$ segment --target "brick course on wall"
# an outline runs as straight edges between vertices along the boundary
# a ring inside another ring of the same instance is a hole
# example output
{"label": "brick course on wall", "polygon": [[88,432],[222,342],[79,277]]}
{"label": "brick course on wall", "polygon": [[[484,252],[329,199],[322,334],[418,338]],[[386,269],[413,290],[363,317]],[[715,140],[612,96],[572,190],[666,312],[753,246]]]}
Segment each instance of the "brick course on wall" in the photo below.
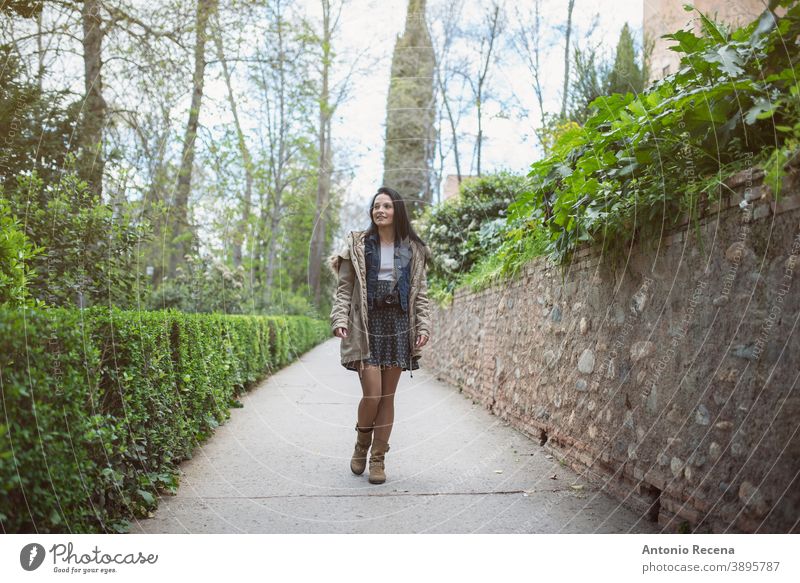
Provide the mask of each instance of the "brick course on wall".
{"label": "brick course on wall", "polygon": [[613,264],[590,248],[577,252],[571,264],[561,268],[540,257],[527,265],[517,279],[480,292],[458,289],[450,306],[435,308],[427,365],[434,373],[532,438],[622,502],[661,524],[664,532],[798,532],[800,512],[800,327],[797,319],[800,312],[800,190],[790,177],[780,203],[772,201],[757,173],[742,172],[727,182],[732,193],[696,224],[684,224],[654,243],[634,246],[621,263]]}

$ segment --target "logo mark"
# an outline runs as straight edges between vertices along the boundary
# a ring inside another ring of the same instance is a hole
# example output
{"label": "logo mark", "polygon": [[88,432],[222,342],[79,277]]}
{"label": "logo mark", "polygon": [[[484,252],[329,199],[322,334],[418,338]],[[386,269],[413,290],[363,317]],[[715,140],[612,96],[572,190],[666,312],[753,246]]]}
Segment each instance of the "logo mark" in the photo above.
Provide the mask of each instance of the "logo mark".
{"label": "logo mark", "polygon": [[22,568],[29,572],[35,570],[43,563],[45,556],[45,550],[43,546],[37,543],[30,543],[23,547],[20,553],[20,561]]}

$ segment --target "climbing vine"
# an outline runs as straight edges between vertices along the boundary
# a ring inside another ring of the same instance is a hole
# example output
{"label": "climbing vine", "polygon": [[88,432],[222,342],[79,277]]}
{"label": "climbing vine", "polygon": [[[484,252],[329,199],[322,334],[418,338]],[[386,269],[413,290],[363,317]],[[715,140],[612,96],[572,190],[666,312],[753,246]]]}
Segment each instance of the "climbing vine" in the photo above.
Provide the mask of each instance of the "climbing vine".
{"label": "climbing vine", "polygon": [[672,49],[683,54],[679,71],[653,84],[643,94],[614,94],[598,98],[591,103],[593,112],[583,127],[573,126],[562,132],[548,157],[533,164],[529,176],[531,186],[508,207],[507,221],[512,227],[497,252],[514,260],[508,250],[544,230],[547,238],[546,252],[562,263],[582,244],[600,245],[607,252],[620,251],[638,237],[657,236],[674,225],[684,212],[695,218],[725,193],[724,179],[748,165],[757,164],[764,168],[773,196],[779,198],[781,178],[800,141],[800,101],[798,91],[798,66],[790,58],[797,54],[800,31],[800,7],[787,1],[777,3],[789,9],[781,19],[768,9],[753,23],[731,32],[701,14],[702,36],[683,30],[665,36],[678,42]]}

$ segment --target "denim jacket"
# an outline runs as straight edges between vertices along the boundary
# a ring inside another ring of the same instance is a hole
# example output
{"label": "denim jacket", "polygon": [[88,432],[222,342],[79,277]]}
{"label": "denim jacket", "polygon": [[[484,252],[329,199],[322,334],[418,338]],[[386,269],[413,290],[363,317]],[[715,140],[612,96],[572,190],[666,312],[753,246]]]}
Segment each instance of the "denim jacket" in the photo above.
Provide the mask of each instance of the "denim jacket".
{"label": "denim jacket", "polygon": [[[402,241],[396,238],[394,242],[394,261],[393,278],[396,283],[399,294],[400,304],[404,312],[408,313],[408,306],[412,251],[408,239]],[[365,238],[365,256],[367,271],[367,300],[369,309],[373,309],[374,305],[378,274],[381,263],[381,249],[378,234],[375,233]]]}

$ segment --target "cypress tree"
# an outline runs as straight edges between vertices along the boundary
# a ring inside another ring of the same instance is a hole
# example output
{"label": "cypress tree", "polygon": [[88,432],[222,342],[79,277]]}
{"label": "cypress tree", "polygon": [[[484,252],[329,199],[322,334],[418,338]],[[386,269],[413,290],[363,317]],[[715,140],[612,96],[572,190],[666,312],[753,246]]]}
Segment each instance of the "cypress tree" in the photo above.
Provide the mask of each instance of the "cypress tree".
{"label": "cypress tree", "polygon": [[632,35],[629,27],[626,22],[621,31],[617,47],[614,65],[609,75],[607,83],[607,92],[624,94],[630,91],[635,94],[641,92],[644,86],[644,80],[642,70],[637,64]]}
{"label": "cypress tree", "polygon": [[392,61],[390,86],[387,101],[386,131],[383,184],[396,190],[409,202],[408,209],[412,216],[417,214],[424,202],[432,202],[431,177],[433,160],[435,107],[434,102],[434,54],[425,16],[426,0],[409,0],[404,33],[396,41]]}

